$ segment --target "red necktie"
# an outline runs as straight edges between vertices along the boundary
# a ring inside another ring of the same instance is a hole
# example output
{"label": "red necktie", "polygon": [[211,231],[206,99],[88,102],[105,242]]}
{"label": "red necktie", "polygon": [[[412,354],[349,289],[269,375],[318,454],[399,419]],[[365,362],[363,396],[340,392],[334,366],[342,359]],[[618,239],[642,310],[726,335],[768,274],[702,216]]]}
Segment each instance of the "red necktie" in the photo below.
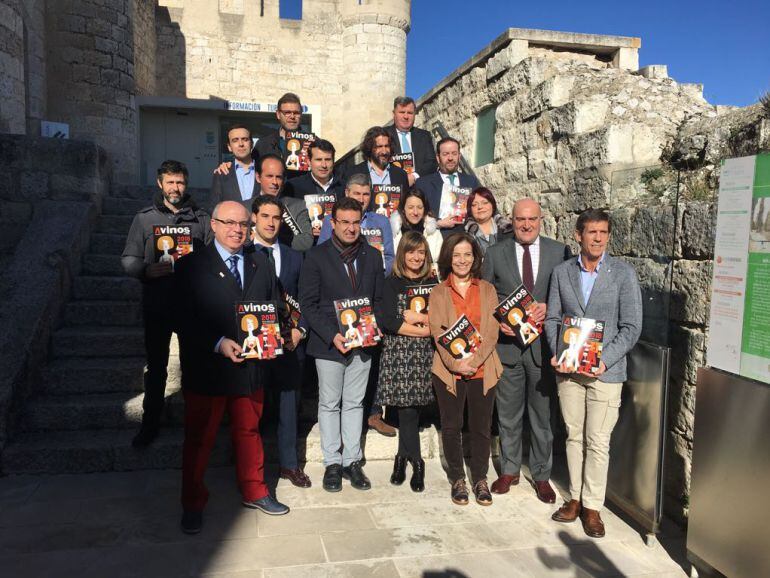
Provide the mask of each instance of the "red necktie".
{"label": "red necktie", "polygon": [[525,287],[530,293],[534,293],[534,277],[530,250],[530,246],[525,243],[522,247],[524,252],[523,255],[523,265],[522,269],[523,283]]}

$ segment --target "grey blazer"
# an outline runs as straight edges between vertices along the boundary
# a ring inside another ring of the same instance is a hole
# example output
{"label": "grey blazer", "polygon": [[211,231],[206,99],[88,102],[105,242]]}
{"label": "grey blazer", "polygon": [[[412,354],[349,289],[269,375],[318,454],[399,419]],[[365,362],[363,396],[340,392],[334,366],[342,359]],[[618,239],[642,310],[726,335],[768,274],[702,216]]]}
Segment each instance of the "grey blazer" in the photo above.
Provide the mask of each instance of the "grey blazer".
{"label": "grey blazer", "polygon": [[[494,285],[499,301],[511,294],[522,282],[522,275],[519,271],[514,238],[511,237],[488,248],[483,263],[482,278]],[[540,252],[537,277],[535,280],[534,297],[538,302],[547,303],[552,270],[571,256],[571,252],[568,246],[552,239],[540,236]],[[551,355],[544,337],[538,339],[523,351],[514,338],[506,335],[501,332],[496,350],[503,364],[512,365],[518,363],[526,350],[530,352],[536,365],[541,366],[543,357],[548,364]]]}
{"label": "grey blazer", "polygon": [[605,255],[605,260],[600,269],[588,303],[584,303],[581,287],[580,268],[575,257],[556,267],[553,271],[545,324],[545,330],[551,350],[555,352],[562,317],[566,315],[601,320],[605,322],[605,329],[601,359],[608,369],[598,379],[603,382],[623,382],[627,379],[626,366],[626,355],[636,343],[641,333],[643,314],[641,292],[636,272],[631,265],[609,255]]}

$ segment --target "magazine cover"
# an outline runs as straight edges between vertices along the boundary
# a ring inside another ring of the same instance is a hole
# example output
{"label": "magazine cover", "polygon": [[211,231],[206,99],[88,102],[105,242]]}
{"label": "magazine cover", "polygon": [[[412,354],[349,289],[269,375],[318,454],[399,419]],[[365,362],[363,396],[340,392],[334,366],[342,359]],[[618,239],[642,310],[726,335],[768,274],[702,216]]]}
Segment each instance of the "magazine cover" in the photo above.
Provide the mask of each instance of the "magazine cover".
{"label": "magazine cover", "polygon": [[584,318],[565,316],[563,319],[558,341],[557,362],[558,366],[564,364],[568,371],[573,372],[595,373],[599,369],[604,331],[604,321]]}
{"label": "magazine cover", "polygon": [[244,351],[239,356],[246,359],[273,359],[283,353],[283,341],[281,336],[278,315],[278,308],[275,302],[269,301],[250,301],[236,303],[236,319],[238,327],[238,342]]}
{"label": "magazine cover", "polygon": [[282,215],[282,219],[283,223],[287,226],[294,236],[299,236],[302,232],[297,222],[288,210],[289,209],[284,209]]}
{"label": "magazine cover", "polygon": [[469,358],[476,352],[480,345],[481,340],[481,336],[466,316],[462,315],[448,330],[438,336],[438,344],[458,360]]}
{"label": "magazine cover", "polygon": [[312,229],[320,232],[325,216],[330,215],[337,196],[333,194],[312,194],[304,196],[304,200],[307,207]]}
{"label": "magazine cover", "polygon": [[389,218],[391,214],[397,210],[399,205],[402,191],[400,185],[373,185],[372,197],[376,213],[385,216]]}
{"label": "magazine cover", "polygon": [[381,333],[377,325],[371,303],[368,297],[334,300],[334,305],[340,332],[345,338],[345,344],[348,348],[367,347],[377,345],[381,339]]}
{"label": "magazine cover", "polygon": [[384,255],[384,240],[382,229],[378,228],[365,228],[361,227],[361,233],[366,239],[367,243],[371,246],[376,248]]}
{"label": "magazine cover", "polygon": [[464,224],[466,216],[468,199],[472,191],[469,187],[452,187],[447,194],[442,194],[441,205],[439,211],[440,219],[451,218],[458,224]]}
{"label": "magazine cover", "polygon": [[160,226],[153,227],[153,237],[155,261],[159,263],[171,263],[173,267],[175,261],[193,251],[193,244],[191,228],[189,225],[174,225]]}
{"label": "magazine cover", "polygon": [[287,317],[289,321],[289,325],[292,330],[298,328],[301,316],[301,312],[300,305],[297,299],[296,299],[288,293],[284,291],[283,293],[284,303],[286,304],[287,312]]}
{"label": "magazine cover", "polygon": [[542,324],[534,322],[526,311],[535,301],[533,297],[522,284],[495,307],[494,315],[499,322],[509,327],[514,333],[518,342],[522,346],[527,346],[536,340],[542,332]]}
{"label": "magazine cover", "polygon": [[429,296],[436,283],[426,283],[424,284],[407,286],[403,295],[404,301],[404,310],[411,310],[417,313],[427,313],[429,308]]}
{"label": "magazine cover", "polygon": [[298,131],[291,131],[286,134],[286,156],[285,165],[287,170],[296,171],[310,171],[310,166],[308,150],[311,143],[315,141],[316,136],[312,133],[305,133]]}
{"label": "magazine cover", "polygon": [[404,153],[393,155],[390,160],[390,163],[400,168],[409,174],[414,173],[414,158],[413,153],[409,152],[410,153]]}

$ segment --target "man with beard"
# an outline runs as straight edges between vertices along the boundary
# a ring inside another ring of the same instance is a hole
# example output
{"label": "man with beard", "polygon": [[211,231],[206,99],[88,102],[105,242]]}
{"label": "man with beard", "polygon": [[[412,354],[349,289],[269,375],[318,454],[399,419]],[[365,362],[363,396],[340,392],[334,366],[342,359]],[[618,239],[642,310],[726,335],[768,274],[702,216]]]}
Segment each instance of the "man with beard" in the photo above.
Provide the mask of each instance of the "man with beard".
{"label": "man with beard", "polygon": [[[385,128],[376,125],[368,130],[361,145],[361,151],[365,160],[352,168],[347,174],[352,175],[357,173],[368,175],[373,188],[379,185],[399,185],[403,195],[409,186],[409,180],[405,171],[389,163],[394,150],[391,136]],[[371,208],[364,206],[365,211]]]}
{"label": "man with beard", "polygon": [[183,163],[171,159],[163,162],[157,172],[157,182],[160,189],[151,205],[140,210],[133,220],[122,256],[122,265],[127,274],[142,281],[145,347],[147,364],[144,379],[143,419],[140,430],[133,440],[134,447],[146,447],[157,437],[163,410],[170,342],[173,324],[171,310],[173,295],[172,284],[173,262],[155,262],[154,230],[158,226],[189,226],[193,237],[195,250],[211,238],[210,218],[206,212],[198,208],[189,196],[185,193],[188,171]]}

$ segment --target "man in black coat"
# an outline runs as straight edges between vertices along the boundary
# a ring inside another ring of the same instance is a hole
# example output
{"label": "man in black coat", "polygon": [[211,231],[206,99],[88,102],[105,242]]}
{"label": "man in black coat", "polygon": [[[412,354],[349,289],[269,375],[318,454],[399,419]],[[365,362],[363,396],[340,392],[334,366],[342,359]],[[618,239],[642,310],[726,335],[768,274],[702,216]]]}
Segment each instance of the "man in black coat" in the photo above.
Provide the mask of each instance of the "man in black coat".
{"label": "man in black coat", "polygon": [[323,489],[334,492],[342,490],[342,477],[350,480],[354,488],[366,490],[372,486],[362,470],[360,441],[363,423],[363,404],[371,363],[371,355],[363,348],[349,348],[339,328],[334,300],[347,300],[352,308],[358,299],[367,298],[374,311],[379,309],[384,281],[382,257],[379,251],[361,240],[361,223],[363,211],[360,202],[346,196],[335,204],[332,213],[333,234],[331,239],[307,251],[300,277],[300,305],[310,328],[307,353],[315,358],[319,384],[319,399],[318,418],[325,469]]}
{"label": "man in black coat", "polygon": [[[365,160],[352,168],[347,173],[346,178],[354,174],[364,174],[369,176],[373,189],[372,199],[374,198],[377,185],[400,185],[402,194],[409,188],[409,181],[407,173],[400,168],[390,163],[390,159],[393,153],[393,146],[392,137],[384,127],[376,126],[368,130],[361,145],[361,151]],[[372,210],[372,201],[369,207],[364,207],[365,211]]]}
{"label": "man in black coat", "polygon": [[163,162],[158,170],[158,191],[151,205],[140,210],[133,219],[127,238],[121,261],[125,273],[142,281],[144,330],[144,337],[146,356],[146,370],[144,377],[143,417],[140,430],[133,439],[132,446],[139,448],[146,447],[157,437],[163,412],[170,342],[173,329],[172,310],[174,265],[170,262],[157,262],[154,232],[157,227],[189,226],[196,250],[212,237],[208,213],[197,207],[185,190],[188,176],[187,167],[179,161],[168,160]]}
{"label": "man in black coat", "polygon": [[228,149],[234,156],[234,161],[230,164],[227,172],[217,169],[213,174],[210,194],[208,205],[211,209],[221,202],[227,200],[250,203],[253,196],[258,195],[258,188],[255,177],[255,164],[252,155],[252,140],[250,130],[243,125],[234,125],[229,128],[227,135],[228,141],[227,145]]}
{"label": "man in black coat", "polygon": [[179,336],[183,391],[185,402],[185,434],[183,454],[182,502],[183,506],[182,528],[185,533],[198,533],[202,526],[202,513],[208,499],[208,492],[204,483],[204,473],[224,411],[228,410],[236,459],[236,472],[244,506],[272,515],[286,514],[290,509],[270,496],[264,480],[264,455],[258,426],[263,407],[263,361],[245,360],[239,356],[243,351],[238,342],[237,304],[242,301],[277,301],[281,299],[273,269],[263,252],[243,252],[251,224],[250,214],[241,203],[226,200],[215,208],[211,223],[215,239],[211,244],[180,261],[175,275],[176,297],[175,319]]}
{"label": "man in black coat", "polygon": [[409,175],[409,183],[411,187],[420,176],[434,173],[437,169],[437,164],[435,156],[435,148],[432,135],[426,130],[414,127],[416,108],[415,101],[410,97],[403,96],[394,99],[393,124],[387,127],[393,143],[393,154],[412,153],[413,157],[413,170]]}
{"label": "man in black coat", "polygon": [[[438,225],[445,237],[463,229],[462,225],[458,225],[448,215],[451,208],[446,202],[452,188],[457,187],[475,189],[481,185],[475,176],[459,172],[460,152],[460,142],[451,137],[446,137],[437,142],[437,152],[438,172],[422,175],[416,182],[416,187],[424,193],[431,209],[438,221]],[[443,206],[441,200],[445,201]]]}
{"label": "man in black coat", "polygon": [[[277,101],[276,116],[280,124],[279,129],[271,132],[258,140],[255,149],[257,158],[270,154],[279,156],[285,163],[289,153],[286,148],[286,134],[292,132],[301,130],[301,119],[303,107],[299,98],[295,93],[287,92]],[[290,179],[306,174],[308,171],[287,170],[285,178]]]}

